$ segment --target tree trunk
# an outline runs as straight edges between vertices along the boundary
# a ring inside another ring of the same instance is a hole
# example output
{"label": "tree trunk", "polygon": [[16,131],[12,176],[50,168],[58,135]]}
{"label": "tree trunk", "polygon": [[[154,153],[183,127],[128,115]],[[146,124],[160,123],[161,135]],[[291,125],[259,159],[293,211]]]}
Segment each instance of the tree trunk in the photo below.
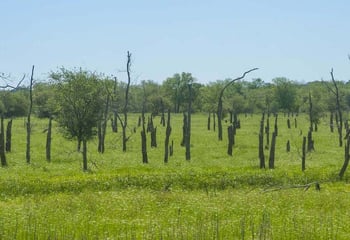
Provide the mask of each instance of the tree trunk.
{"label": "tree trunk", "polygon": [[52,119],[50,116],[49,120],[47,133],[46,146],[46,159],[49,163],[51,160],[51,141],[52,137],[51,139],[52,131]]}
{"label": "tree trunk", "polygon": [[306,152],[306,137],[303,137],[302,150],[302,171],[303,171],[307,168],[305,168]]}
{"label": "tree trunk", "polygon": [[172,139],[171,144],[169,148],[169,156],[173,156],[174,146],[174,142]]}
{"label": "tree trunk", "polygon": [[314,150],[314,142],[312,138],[312,131],[313,130],[309,129],[307,137],[307,151],[309,152]]}
{"label": "tree trunk", "polygon": [[[218,130],[218,140],[221,141],[222,141],[222,96],[223,94],[221,94],[219,99],[217,113]],[[221,92],[223,93],[223,91]]]}
{"label": "tree trunk", "polygon": [[189,91],[189,97],[188,112],[187,123],[186,140],[186,160],[191,160],[191,154],[190,150],[191,146],[191,122],[192,104],[192,84],[190,84],[188,85]]}
{"label": "tree trunk", "polygon": [[151,147],[157,147],[157,141],[156,137],[157,127],[153,127],[151,131]]}
{"label": "tree trunk", "polygon": [[77,141],[77,152],[80,152],[81,150],[81,145],[82,141],[83,140],[79,139]]}
{"label": "tree trunk", "polygon": [[288,117],[287,122],[287,126],[289,130],[291,127],[290,119]]}
{"label": "tree trunk", "polygon": [[345,149],[344,162],[342,167],[339,173],[340,180],[341,179],[342,179],[348,166],[350,158],[349,150],[350,146],[350,136],[348,136],[346,142]]}
{"label": "tree trunk", "polygon": [[26,161],[29,165],[31,158],[30,152],[31,138],[31,117],[33,101],[32,94],[33,83],[34,65],[32,67],[32,71],[30,81],[29,98],[30,102],[29,103],[29,108],[27,118],[27,123],[26,128],[27,132],[26,145]]}
{"label": "tree trunk", "polygon": [[229,86],[235,82],[244,78],[246,74],[247,74],[258,69],[259,68],[254,68],[249,70],[245,72],[244,72],[242,76],[234,79],[232,80],[223,87],[220,92],[218,102],[217,112],[218,128],[218,140],[221,141],[222,141],[222,113],[223,109],[221,108],[223,107],[222,104],[223,104],[222,101],[224,90]]}
{"label": "tree trunk", "polygon": [[183,113],[183,129],[182,129],[183,131],[181,144],[179,145],[184,146],[185,146],[186,141],[187,127],[188,122],[186,113]]}
{"label": "tree trunk", "polygon": [[269,163],[269,169],[274,169],[275,156],[275,152],[276,138],[276,132],[273,132],[272,135],[271,146],[270,150]]}
{"label": "tree trunk", "polygon": [[286,144],[286,152],[290,152],[290,140],[288,140]]}
{"label": "tree trunk", "polygon": [[333,134],[334,130],[334,125],[333,116],[333,112],[331,112],[330,115],[330,130]]}
{"label": "tree trunk", "polygon": [[260,166],[261,170],[263,168],[265,168],[265,164],[264,147],[263,143],[264,135],[264,112],[262,118],[260,122],[259,140],[259,154]]}
{"label": "tree trunk", "polygon": [[3,167],[7,166],[6,156],[5,149],[5,140],[4,123],[4,119],[3,115],[1,115],[1,119],[0,124],[1,125],[0,130],[0,154],[1,166]]}
{"label": "tree trunk", "polygon": [[278,135],[278,127],[277,122],[278,118],[278,114],[275,115],[274,131],[274,132],[277,137]]}
{"label": "tree trunk", "polygon": [[161,119],[160,123],[164,128],[165,126],[165,110],[163,101],[161,98],[160,102],[161,106]]}
{"label": "tree trunk", "polygon": [[168,161],[169,153],[168,149],[169,151],[169,141],[172,128],[171,129],[170,122],[170,110],[168,110],[168,115],[166,129],[165,147],[164,162],[165,163],[169,162]]}
{"label": "tree trunk", "polygon": [[98,141],[99,139],[98,148],[98,152],[103,153],[104,153],[105,149],[105,139],[107,124],[108,117],[108,113],[110,101],[110,97],[108,94],[105,103],[105,108],[103,113],[102,114],[102,119],[103,120],[99,121],[99,126],[98,132],[99,130]]}
{"label": "tree trunk", "polygon": [[213,127],[214,133],[216,130],[216,121],[215,112],[213,112]]}
{"label": "tree trunk", "polygon": [[311,97],[311,93],[309,90],[309,115],[310,127],[310,131],[313,131],[313,122],[314,122],[312,110],[313,110],[312,98]]}
{"label": "tree trunk", "polygon": [[112,98],[113,110],[113,118],[111,120],[112,131],[116,133],[118,132],[118,116],[116,103],[117,93],[117,88],[118,82],[116,77],[114,77],[114,86]]}
{"label": "tree trunk", "polygon": [[12,119],[8,122],[6,130],[6,142],[5,151],[7,152],[11,152],[12,140]]}
{"label": "tree trunk", "polygon": [[[146,136],[145,121],[142,121],[142,125],[141,138],[141,145],[142,157],[142,161],[145,165],[146,164],[148,163],[147,146],[146,140]],[[141,114],[144,115],[144,113]],[[143,118],[144,120],[144,117]]]}
{"label": "tree trunk", "polygon": [[233,125],[230,125],[227,130],[228,130],[228,147],[227,154],[231,156],[232,156],[233,148],[233,144],[234,140],[233,139],[234,135],[233,130]]}
{"label": "tree trunk", "polygon": [[130,72],[131,60],[131,54],[128,50],[127,55],[127,73],[128,81],[125,92],[125,102],[123,110],[124,117],[124,121],[122,124],[122,128],[123,134],[122,132],[123,140],[122,138],[123,148],[122,146],[123,152],[126,152],[126,145],[128,138],[127,140],[126,132],[128,121],[128,109],[129,95],[129,91],[131,80]]}
{"label": "tree trunk", "polygon": [[83,170],[86,171],[88,170],[87,159],[87,140],[85,139],[82,141],[83,145],[83,149],[82,153],[83,157]]}
{"label": "tree trunk", "polygon": [[268,114],[266,121],[265,133],[266,135],[266,144],[265,149],[269,149],[270,143],[270,122],[269,120],[270,118]]}
{"label": "tree trunk", "polygon": [[207,123],[207,130],[210,131],[210,127],[211,121],[210,122],[211,118],[210,120],[211,116],[210,118],[211,114],[209,112]]}
{"label": "tree trunk", "polygon": [[332,88],[331,90],[335,96],[336,104],[336,109],[338,117],[338,120],[336,121],[337,125],[338,134],[339,138],[339,147],[342,147],[343,143],[342,131],[343,127],[343,122],[342,113],[340,105],[340,96],[337,84],[334,78],[333,72],[333,68],[330,73],[331,75],[332,80],[334,87],[334,91]]}

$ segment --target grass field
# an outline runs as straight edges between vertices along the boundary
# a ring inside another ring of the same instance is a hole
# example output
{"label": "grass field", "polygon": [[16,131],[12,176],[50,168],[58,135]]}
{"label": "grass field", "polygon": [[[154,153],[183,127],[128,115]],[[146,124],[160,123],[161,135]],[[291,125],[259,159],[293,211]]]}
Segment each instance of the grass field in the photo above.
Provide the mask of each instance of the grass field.
{"label": "grass field", "polygon": [[[336,132],[330,133],[326,118],[319,126],[318,131],[313,133],[316,150],[306,156],[306,171],[301,171],[301,153],[302,137],[306,136],[308,128],[307,116],[297,116],[298,127],[287,128],[287,117],[279,116],[279,134],[277,138],[275,170],[259,169],[258,148],[259,115],[240,116],[242,128],[238,130],[232,157],[227,155],[227,123],[224,123],[224,141],[217,141],[217,132],[207,130],[207,115],[196,114],[192,116],[191,161],[185,161],[185,149],[180,146],[182,131],[182,115],[172,115],[172,133],[171,138],[174,142],[174,156],[170,157],[168,165],[163,163],[165,128],[158,123],[160,119],[156,117],[158,148],[148,148],[149,164],[142,164],[140,128],[134,133],[130,130],[136,126],[138,115],[131,116],[127,153],[121,152],[121,133],[112,133],[108,127],[105,154],[97,153],[97,139],[88,143],[89,172],[82,172],[82,155],[76,151],[76,142],[63,139],[58,129],[54,127],[51,164],[45,161],[45,149],[47,120],[33,119],[31,165],[25,163],[25,134],[24,119],[14,119],[12,152],[7,154],[8,167],[0,169],[0,239],[349,239],[350,212],[348,208],[350,193],[349,176],[347,172],[343,180],[336,178],[344,160],[344,149],[339,147]],[[313,185],[307,189],[298,186],[316,182],[320,182],[321,190],[317,191]],[[291,151],[287,154],[285,147],[288,139],[291,143]]]}

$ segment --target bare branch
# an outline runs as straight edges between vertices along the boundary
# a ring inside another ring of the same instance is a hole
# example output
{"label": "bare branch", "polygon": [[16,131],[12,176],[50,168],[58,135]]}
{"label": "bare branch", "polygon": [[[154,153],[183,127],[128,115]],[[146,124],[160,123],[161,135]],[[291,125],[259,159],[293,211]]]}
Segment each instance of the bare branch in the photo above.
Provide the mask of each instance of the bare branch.
{"label": "bare branch", "polygon": [[[24,80],[26,76],[25,73],[22,78],[18,83],[16,86],[15,86],[8,84],[0,86],[1,89],[5,89],[9,88],[14,89],[18,89],[21,84]],[[3,75],[1,75],[1,78],[5,80],[8,78],[9,77],[7,77]]]}
{"label": "bare branch", "polygon": [[293,189],[298,188],[303,188],[305,192],[306,191],[313,185],[315,185],[315,188],[318,192],[319,191],[321,190],[319,182],[315,181],[317,182],[313,182],[303,185],[296,185],[286,186],[282,186],[274,188],[267,188],[262,191],[263,193],[276,191],[283,190]]}

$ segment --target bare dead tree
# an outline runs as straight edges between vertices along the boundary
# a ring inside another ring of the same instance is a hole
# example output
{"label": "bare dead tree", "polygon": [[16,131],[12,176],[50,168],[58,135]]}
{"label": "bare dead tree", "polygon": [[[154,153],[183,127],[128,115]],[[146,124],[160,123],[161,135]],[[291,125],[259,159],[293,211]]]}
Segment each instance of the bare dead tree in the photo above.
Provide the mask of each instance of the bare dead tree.
{"label": "bare dead tree", "polygon": [[304,135],[302,145],[302,170],[303,172],[306,168],[305,164],[306,156],[306,138]]}
{"label": "bare dead tree", "polygon": [[274,169],[275,155],[276,138],[277,135],[276,132],[273,132],[272,135],[271,145],[270,149],[269,162],[269,169]]}
{"label": "bare dead tree", "polygon": [[259,140],[259,154],[260,166],[261,170],[263,168],[265,168],[265,163],[264,148],[263,144],[264,134],[264,123],[265,113],[263,113],[262,116],[262,118],[260,122]]}
{"label": "bare dead tree", "polygon": [[144,113],[144,109],[143,107],[142,114],[142,122],[141,139],[141,147],[142,157],[142,161],[145,165],[146,164],[148,163],[147,146],[146,137],[145,120]]}
{"label": "bare dead tree", "polygon": [[331,93],[335,96],[336,108],[336,117],[338,117],[338,119],[336,121],[337,130],[338,130],[339,147],[342,147],[343,143],[342,131],[343,129],[343,120],[341,108],[340,103],[340,96],[338,86],[336,81],[335,80],[333,72],[333,68],[332,68],[330,73],[332,82],[334,88],[332,88],[327,84],[325,82],[325,85]]}
{"label": "bare dead tree", "polygon": [[26,128],[27,132],[26,145],[26,161],[29,165],[31,158],[30,153],[31,135],[31,117],[33,102],[32,90],[33,86],[34,64],[32,67],[31,77],[30,80],[29,99],[29,108],[27,118]]}
{"label": "bare dead tree", "polygon": [[3,114],[1,114],[0,127],[0,154],[1,166],[3,167],[7,166],[6,156],[5,151],[5,145],[4,134],[5,136],[4,129],[4,119]]}
{"label": "bare dead tree", "polygon": [[11,118],[8,122],[6,130],[6,142],[5,146],[6,144],[5,151],[7,152],[11,152],[12,142],[12,120]]}
{"label": "bare dead tree", "polygon": [[222,104],[223,104],[222,100],[225,89],[229,86],[235,82],[244,78],[246,74],[247,74],[258,69],[259,68],[253,68],[243,73],[243,75],[239,77],[232,80],[224,86],[221,90],[219,95],[217,112],[218,128],[218,140],[221,141],[222,141],[222,114],[223,108]]}
{"label": "bare dead tree", "polygon": [[172,129],[170,123],[170,109],[168,109],[168,113],[166,129],[165,147],[164,159],[164,163],[167,163],[168,162],[169,152],[169,141]]}
{"label": "bare dead tree", "polygon": [[185,146],[186,148],[186,160],[191,160],[191,154],[190,150],[191,144],[190,138],[191,140],[191,122],[192,104],[192,84],[188,84],[189,94],[188,112],[187,121],[189,122],[187,122]]}
{"label": "bare dead tree", "polygon": [[313,105],[312,100],[311,93],[309,90],[309,114],[310,128],[309,127],[310,131],[313,131],[313,121],[314,123],[313,118],[313,111],[312,113],[313,109]]}
{"label": "bare dead tree", "polygon": [[110,94],[107,94],[105,101],[104,111],[101,114],[101,120],[99,121],[98,128],[98,152],[100,153],[104,153],[105,149],[105,140],[107,124],[108,119],[108,115],[110,100]]}
{"label": "bare dead tree", "polygon": [[350,158],[349,150],[350,146],[350,136],[348,135],[346,139],[345,151],[344,158],[344,162],[342,167],[339,173],[340,180],[341,179],[342,179],[348,166]]}
{"label": "bare dead tree", "polygon": [[117,116],[119,120],[122,127],[122,148],[123,152],[126,152],[126,145],[128,138],[126,135],[127,126],[128,122],[128,111],[129,95],[129,91],[131,80],[130,72],[131,62],[131,54],[128,50],[127,55],[127,84],[125,92],[125,101],[123,109],[123,113],[124,119],[122,120],[119,114]]}
{"label": "bare dead tree", "polygon": [[51,148],[52,132],[52,118],[50,115],[49,120],[47,132],[46,147],[46,159],[49,163],[51,160]]}

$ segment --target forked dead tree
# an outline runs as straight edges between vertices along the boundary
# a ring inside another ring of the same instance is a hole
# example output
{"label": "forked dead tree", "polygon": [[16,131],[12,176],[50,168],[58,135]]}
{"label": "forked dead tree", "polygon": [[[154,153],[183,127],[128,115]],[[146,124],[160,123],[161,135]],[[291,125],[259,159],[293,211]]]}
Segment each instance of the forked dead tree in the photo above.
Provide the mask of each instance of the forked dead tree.
{"label": "forked dead tree", "polygon": [[338,86],[336,81],[335,80],[333,72],[333,68],[332,68],[330,73],[332,82],[334,88],[332,88],[327,84],[325,84],[329,91],[333,94],[335,98],[336,108],[336,124],[338,132],[339,146],[340,147],[342,147],[343,143],[342,130],[343,132],[343,121],[342,112],[340,104],[340,96]]}
{"label": "forked dead tree", "polygon": [[259,68],[253,68],[243,73],[243,75],[239,77],[232,80],[224,86],[221,90],[219,95],[217,112],[218,128],[218,140],[221,141],[222,141],[222,123],[223,101],[223,96],[225,89],[231,85],[235,82],[244,78],[246,74],[247,74],[258,69]]}

